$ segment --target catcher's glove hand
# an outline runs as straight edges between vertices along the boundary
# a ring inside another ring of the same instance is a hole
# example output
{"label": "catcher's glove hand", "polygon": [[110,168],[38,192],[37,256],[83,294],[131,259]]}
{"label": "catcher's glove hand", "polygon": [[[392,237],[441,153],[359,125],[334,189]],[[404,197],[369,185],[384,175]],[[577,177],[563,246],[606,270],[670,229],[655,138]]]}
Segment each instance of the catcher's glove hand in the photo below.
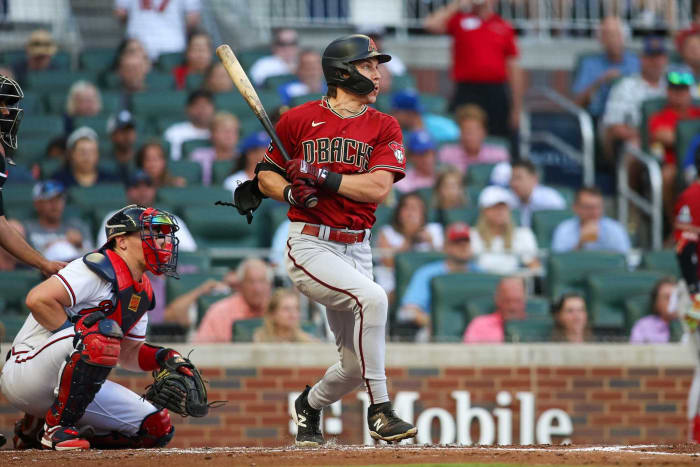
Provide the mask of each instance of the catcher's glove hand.
{"label": "catcher's glove hand", "polygon": [[160,370],[153,370],[154,382],[147,389],[145,398],[159,408],[165,408],[182,416],[204,417],[208,412],[207,393],[205,385],[199,372],[189,359],[184,357],[172,350],[168,350]]}

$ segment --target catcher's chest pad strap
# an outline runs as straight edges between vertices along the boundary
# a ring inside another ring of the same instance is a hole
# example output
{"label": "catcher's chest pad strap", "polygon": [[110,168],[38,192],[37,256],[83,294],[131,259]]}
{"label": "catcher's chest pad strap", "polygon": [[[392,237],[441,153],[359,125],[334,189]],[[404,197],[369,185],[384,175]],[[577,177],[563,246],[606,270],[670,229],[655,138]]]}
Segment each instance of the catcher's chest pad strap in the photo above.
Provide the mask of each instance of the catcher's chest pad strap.
{"label": "catcher's chest pad strap", "polygon": [[87,254],[83,257],[83,261],[89,269],[101,278],[112,284],[115,291],[117,290],[117,279],[115,271],[108,257],[104,254],[100,252],[92,252]]}

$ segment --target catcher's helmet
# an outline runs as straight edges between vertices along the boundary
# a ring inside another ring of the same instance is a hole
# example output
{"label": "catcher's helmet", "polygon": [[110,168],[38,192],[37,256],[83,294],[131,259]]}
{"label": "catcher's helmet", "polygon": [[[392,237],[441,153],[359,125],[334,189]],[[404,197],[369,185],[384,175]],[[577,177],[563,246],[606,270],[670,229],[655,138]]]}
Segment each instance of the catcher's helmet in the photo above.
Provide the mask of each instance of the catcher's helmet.
{"label": "catcher's helmet", "polygon": [[322,57],[322,67],[327,84],[333,84],[360,95],[366,95],[374,90],[374,83],[358,72],[352,62],[370,58],[377,58],[380,64],[391,60],[391,56],[379,52],[373,40],[365,35],[355,34],[341,37],[330,43],[326,48]]}
{"label": "catcher's helmet", "polygon": [[[133,232],[140,232],[144,257],[148,270],[157,275],[164,274],[170,276],[176,276],[176,272],[179,239],[174,235],[179,228],[177,222],[173,216],[165,211],[154,208],[132,204],[121,209],[108,219],[105,229],[108,242],[118,236]],[[160,244],[160,240],[166,240]]]}
{"label": "catcher's helmet", "polygon": [[23,113],[20,102],[24,96],[21,88],[17,82],[3,75],[0,75],[0,138],[5,145],[13,149],[17,149],[17,134]]}

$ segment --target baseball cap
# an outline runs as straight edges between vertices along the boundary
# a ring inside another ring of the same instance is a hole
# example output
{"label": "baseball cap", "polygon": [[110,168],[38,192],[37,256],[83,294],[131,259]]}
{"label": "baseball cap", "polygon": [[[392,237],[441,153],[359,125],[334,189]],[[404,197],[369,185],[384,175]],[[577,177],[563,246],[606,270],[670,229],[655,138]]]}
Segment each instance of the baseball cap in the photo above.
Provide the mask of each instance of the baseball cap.
{"label": "baseball cap", "polygon": [[110,133],[114,132],[116,130],[127,128],[135,128],[135,123],[133,117],[130,111],[124,109],[115,114],[110,116],[107,122],[107,132]]}
{"label": "baseball cap", "polygon": [[678,87],[687,86],[694,86],[695,82],[693,75],[691,72],[684,70],[673,70],[675,71],[670,71],[666,74],[666,78],[669,85]]}
{"label": "baseball cap", "polygon": [[408,110],[418,112],[422,112],[423,108],[420,102],[418,92],[413,89],[405,89],[395,93],[392,98],[392,108],[395,110]]}
{"label": "baseball cap", "polygon": [[510,206],[511,202],[511,195],[505,188],[495,185],[491,185],[483,189],[479,196],[478,204],[480,208],[488,208],[503,203]]}
{"label": "baseball cap", "polygon": [[664,39],[663,37],[655,36],[649,36],[644,39],[643,50],[643,55],[666,55],[667,51]]}
{"label": "baseball cap", "polygon": [[97,134],[93,129],[89,127],[83,126],[73,131],[68,137],[66,142],[66,146],[70,151],[79,139],[89,139],[98,144],[98,138]]}
{"label": "baseball cap", "polygon": [[127,188],[128,188],[142,184],[153,185],[152,179],[147,173],[142,170],[137,170],[130,174],[130,175],[127,179],[125,184]]}
{"label": "baseball cap", "polygon": [[54,55],[57,50],[57,47],[49,31],[43,29],[39,29],[32,32],[29,37],[26,47],[28,55]]}
{"label": "baseball cap", "polygon": [[242,141],[240,148],[240,152],[243,154],[252,149],[262,147],[267,147],[270,143],[270,137],[264,132],[260,131],[249,135]]}
{"label": "baseball cap", "polygon": [[423,130],[418,130],[410,133],[408,137],[407,146],[408,151],[415,154],[423,154],[428,151],[435,149],[435,144],[430,135],[427,131]]}
{"label": "baseball cap", "polygon": [[470,240],[470,230],[469,226],[465,223],[461,222],[456,222],[449,225],[446,232],[446,239],[451,242],[465,240]]}
{"label": "baseball cap", "polygon": [[65,190],[63,185],[61,182],[54,180],[45,180],[34,185],[32,192],[33,200],[47,200],[63,194]]}

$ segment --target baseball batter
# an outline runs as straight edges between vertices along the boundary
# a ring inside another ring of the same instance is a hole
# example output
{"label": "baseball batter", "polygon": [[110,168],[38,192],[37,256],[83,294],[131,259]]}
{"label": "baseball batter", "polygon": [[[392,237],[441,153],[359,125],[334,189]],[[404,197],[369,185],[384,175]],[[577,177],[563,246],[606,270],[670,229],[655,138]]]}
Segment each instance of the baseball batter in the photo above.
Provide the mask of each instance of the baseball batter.
{"label": "baseball batter", "polygon": [[[678,289],[679,302],[677,307],[695,353],[696,365],[693,381],[689,390],[687,415],[689,422],[689,438],[700,444],[700,270],[698,259],[700,252],[700,178],[698,178],[679,196],[675,209],[675,226],[676,252],[684,282]],[[700,154],[696,154],[695,165],[700,175]]]}
{"label": "baseball batter", "polygon": [[147,312],[156,302],[146,273],[174,275],[177,259],[176,221],[167,212],[130,204],[112,216],[106,225],[107,243],[99,250],[75,260],[30,291],[25,301],[31,312],[13,343],[0,374],[0,390],[14,407],[28,415],[16,425],[16,448],[44,448],[60,450],[129,447],[158,447],[166,445],[173,436],[174,430],[167,410],[161,410],[130,390],[106,379],[112,368],[119,364],[127,369],[149,371],[161,368],[165,361],[179,355],[173,350],[146,344]]}
{"label": "baseball batter", "polygon": [[[311,389],[308,385],[295,403],[292,416],[298,427],[296,444],[312,446],[325,443],[320,428],[320,411],[363,384],[369,396],[368,422],[371,436],[380,440],[395,441],[416,436],[416,427],[395,416],[388,396],[385,372],[385,328],[388,304],[386,292],[373,281],[370,230],[375,220],[374,211],[390,192],[392,184],[405,176],[405,161],[401,131],[396,119],[367,106],[376,101],[380,76],[378,65],[391,60],[390,56],[379,52],[371,39],[363,35],[349,35],[333,41],[325,50],[322,61],[328,95],[285,112],[275,129],[292,160],[285,162],[278,148],[271,144],[258,170],[259,187],[263,194],[290,204],[288,215],[291,223],[287,246],[286,269],[297,288],[311,299],[326,306],[329,324],[336,338],[340,358]],[[305,209],[306,201],[312,196],[318,197],[318,205]]]}

